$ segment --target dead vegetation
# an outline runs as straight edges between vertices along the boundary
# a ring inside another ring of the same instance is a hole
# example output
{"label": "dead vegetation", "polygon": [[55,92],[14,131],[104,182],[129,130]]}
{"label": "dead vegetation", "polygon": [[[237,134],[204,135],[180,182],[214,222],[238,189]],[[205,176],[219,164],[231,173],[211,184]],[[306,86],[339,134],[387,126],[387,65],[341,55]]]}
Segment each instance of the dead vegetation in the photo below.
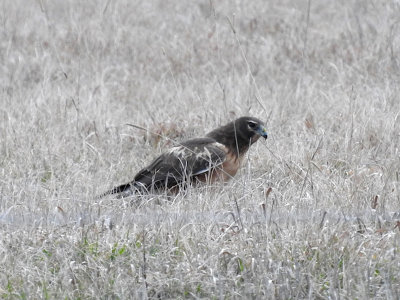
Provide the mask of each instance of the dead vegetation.
{"label": "dead vegetation", "polygon": [[[47,1],[31,2],[6,0],[0,9],[0,138],[0,296],[5,299],[26,298],[222,298],[289,299],[297,298],[338,299],[398,299],[400,292],[399,224],[400,220],[399,171],[400,94],[399,87],[399,4],[395,1],[201,1],[196,3],[181,1]],[[98,199],[94,197],[112,186],[131,180],[134,173],[176,140],[202,135],[235,116],[252,115],[267,121],[269,139],[251,149],[247,162],[233,181],[224,186],[200,187],[175,196],[151,195],[136,200]]]}

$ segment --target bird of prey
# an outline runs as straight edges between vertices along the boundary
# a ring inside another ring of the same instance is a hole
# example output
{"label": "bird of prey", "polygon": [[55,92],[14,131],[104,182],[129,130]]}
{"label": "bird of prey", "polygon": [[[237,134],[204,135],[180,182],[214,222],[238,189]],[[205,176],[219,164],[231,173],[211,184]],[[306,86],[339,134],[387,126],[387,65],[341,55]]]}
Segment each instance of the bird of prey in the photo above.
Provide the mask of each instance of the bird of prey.
{"label": "bird of prey", "polygon": [[116,187],[102,194],[101,197],[111,194],[119,194],[120,197],[126,197],[136,193],[142,194],[150,192],[171,191],[176,191],[189,185],[201,182],[211,183],[217,181],[227,181],[237,173],[245,154],[251,145],[261,137],[267,138],[267,132],[264,123],[259,119],[252,117],[241,117],[208,133],[205,137],[192,139],[180,143],[165,152],[155,159],[151,164],[139,171],[131,182]]}

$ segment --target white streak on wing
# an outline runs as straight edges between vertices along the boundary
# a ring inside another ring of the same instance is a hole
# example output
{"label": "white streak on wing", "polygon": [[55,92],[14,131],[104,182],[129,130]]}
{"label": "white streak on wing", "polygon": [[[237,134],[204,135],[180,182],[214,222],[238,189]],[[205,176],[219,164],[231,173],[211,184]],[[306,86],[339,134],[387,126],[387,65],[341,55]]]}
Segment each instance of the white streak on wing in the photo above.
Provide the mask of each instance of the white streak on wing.
{"label": "white streak on wing", "polygon": [[182,146],[175,146],[177,147],[173,147],[167,151],[168,154],[172,154],[178,157],[185,158],[189,156],[190,154],[186,147]]}
{"label": "white streak on wing", "polygon": [[[207,147],[204,147],[204,151],[202,152],[200,152],[196,153],[196,159],[200,158],[209,159],[211,158],[211,154],[209,150],[208,151]],[[197,150],[196,148],[198,147],[196,147],[195,150]]]}
{"label": "white streak on wing", "polygon": [[[220,165],[225,161],[223,160],[217,162],[213,162],[211,159],[211,152],[207,149],[209,148],[205,147],[203,152],[197,153],[196,155],[196,159],[201,158],[205,159],[206,161],[208,158],[209,165],[204,168],[200,170],[193,174],[191,175],[197,175],[210,171],[211,169],[216,167]],[[217,147],[227,153],[228,149],[224,145],[217,142],[216,142],[212,144],[212,145]]]}
{"label": "white streak on wing", "polygon": [[229,149],[224,145],[220,143],[216,142],[213,144],[220,149],[226,154],[230,153],[229,152]]}
{"label": "white streak on wing", "polygon": [[[211,168],[214,168],[222,164],[224,160],[213,162],[211,158],[213,156],[207,146],[203,148],[203,151],[199,152],[199,148],[195,146],[193,150],[191,150],[186,147],[181,145],[182,146],[176,146],[169,149],[166,153],[172,155],[176,156],[182,163],[190,156],[195,155],[196,160],[200,158],[208,160],[209,164],[202,169],[191,175],[198,175],[210,171]],[[220,149],[226,153],[228,153],[228,150],[226,146],[217,142],[211,143],[211,145]]]}
{"label": "white streak on wing", "polygon": [[192,174],[192,176],[195,176],[209,171],[211,169],[209,168],[205,168],[203,169],[202,169],[197,172]]}

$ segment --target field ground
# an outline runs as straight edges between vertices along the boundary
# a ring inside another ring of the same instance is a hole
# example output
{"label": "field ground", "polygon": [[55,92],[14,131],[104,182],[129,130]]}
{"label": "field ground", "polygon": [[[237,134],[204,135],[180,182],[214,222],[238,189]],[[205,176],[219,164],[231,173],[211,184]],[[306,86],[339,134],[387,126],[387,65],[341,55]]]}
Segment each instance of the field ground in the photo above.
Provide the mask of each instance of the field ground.
{"label": "field ground", "polygon": [[[0,297],[6,299],[44,298],[57,299],[121,298],[309,299],[400,299],[400,293],[400,87],[400,6],[398,1],[277,1],[126,1],[19,1],[3,0],[0,9],[0,237]],[[137,200],[105,198],[100,200],[94,197],[115,185],[129,181],[138,170],[172,143],[152,133],[159,133],[176,141],[200,135],[242,114],[254,116],[267,121],[269,139],[253,146],[240,173],[229,184],[195,188],[169,198],[164,195],[151,195]],[[148,132],[131,127],[127,123],[145,127]]]}

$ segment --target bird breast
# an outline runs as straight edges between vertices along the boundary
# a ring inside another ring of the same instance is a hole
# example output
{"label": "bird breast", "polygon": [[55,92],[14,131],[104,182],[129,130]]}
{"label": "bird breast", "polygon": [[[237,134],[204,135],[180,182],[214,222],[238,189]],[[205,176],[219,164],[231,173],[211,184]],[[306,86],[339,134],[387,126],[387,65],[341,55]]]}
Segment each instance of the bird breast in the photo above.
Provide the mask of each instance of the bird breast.
{"label": "bird breast", "polygon": [[234,176],[235,176],[242,163],[243,159],[243,155],[238,156],[230,152],[228,152],[227,156],[226,154],[226,159],[222,165],[222,169],[224,173],[225,180],[223,181],[227,181],[230,179]]}

